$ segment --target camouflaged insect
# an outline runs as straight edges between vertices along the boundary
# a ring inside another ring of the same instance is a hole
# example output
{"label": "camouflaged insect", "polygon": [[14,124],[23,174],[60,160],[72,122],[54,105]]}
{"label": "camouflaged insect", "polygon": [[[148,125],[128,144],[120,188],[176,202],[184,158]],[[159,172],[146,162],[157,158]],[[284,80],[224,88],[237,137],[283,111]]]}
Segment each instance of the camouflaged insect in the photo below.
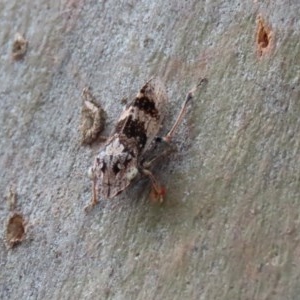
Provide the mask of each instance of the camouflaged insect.
{"label": "camouflaged insect", "polygon": [[[157,195],[160,195],[160,188],[153,175],[149,169],[142,162],[142,158],[157,135],[161,127],[167,105],[168,99],[164,86],[159,79],[150,79],[142,88],[130,105],[123,111],[112,133],[95,159],[93,166],[89,169],[89,175],[93,182],[93,196],[91,205],[93,206],[98,203],[98,197],[109,199],[114,197],[126,189],[137,176],[140,173],[148,176]],[[177,126],[180,122],[185,111],[187,103],[193,96],[193,91],[190,91],[184,103],[180,113],[173,127],[163,140],[169,143],[174,132]]]}

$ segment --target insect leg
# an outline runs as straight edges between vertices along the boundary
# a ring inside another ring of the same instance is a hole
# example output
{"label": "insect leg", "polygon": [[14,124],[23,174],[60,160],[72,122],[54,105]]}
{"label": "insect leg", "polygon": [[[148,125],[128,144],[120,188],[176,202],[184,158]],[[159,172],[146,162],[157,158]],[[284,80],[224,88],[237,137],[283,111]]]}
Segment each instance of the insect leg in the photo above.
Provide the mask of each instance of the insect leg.
{"label": "insect leg", "polygon": [[155,197],[155,200],[159,202],[160,203],[162,203],[164,200],[165,193],[165,189],[159,185],[158,181],[156,179],[151,171],[147,169],[142,169],[142,173],[147,176],[148,176],[151,181],[153,193]]}
{"label": "insect leg", "polygon": [[156,155],[152,158],[146,162],[143,162],[143,167],[148,168],[160,158],[169,154],[177,148],[171,143],[171,141],[177,128],[180,124],[186,112],[187,106],[189,102],[193,97],[196,90],[198,88],[203,84],[206,84],[207,80],[208,79],[204,78],[197,84],[198,85],[189,91],[184,102],[177,118],[173,126],[166,136],[162,137],[156,137],[155,141],[156,143],[155,148],[159,145],[168,149],[159,150],[155,149]]}
{"label": "insect leg", "polygon": [[187,106],[189,102],[194,96],[195,91],[203,84],[207,83],[207,79],[205,78],[203,78],[197,85],[196,87],[189,91],[183,104],[179,114],[172,128],[171,129],[163,139],[164,140],[169,143],[174,135],[174,133],[176,130],[179,124],[181,123],[184,116],[186,112]]}
{"label": "insect leg", "polygon": [[93,193],[91,202],[86,206],[84,210],[86,211],[84,212],[87,212],[94,208],[99,202],[98,200],[97,187],[97,178],[95,177],[93,177],[92,182],[92,187]]}

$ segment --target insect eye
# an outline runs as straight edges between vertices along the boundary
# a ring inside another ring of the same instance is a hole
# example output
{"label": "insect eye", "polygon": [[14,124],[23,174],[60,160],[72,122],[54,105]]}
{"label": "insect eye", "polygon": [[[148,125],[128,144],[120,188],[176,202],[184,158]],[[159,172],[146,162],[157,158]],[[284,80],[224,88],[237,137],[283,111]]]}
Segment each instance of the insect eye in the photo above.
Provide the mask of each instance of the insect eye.
{"label": "insect eye", "polygon": [[134,179],[137,175],[138,173],[138,169],[134,167],[132,168],[130,168],[126,174],[126,178],[130,181]]}

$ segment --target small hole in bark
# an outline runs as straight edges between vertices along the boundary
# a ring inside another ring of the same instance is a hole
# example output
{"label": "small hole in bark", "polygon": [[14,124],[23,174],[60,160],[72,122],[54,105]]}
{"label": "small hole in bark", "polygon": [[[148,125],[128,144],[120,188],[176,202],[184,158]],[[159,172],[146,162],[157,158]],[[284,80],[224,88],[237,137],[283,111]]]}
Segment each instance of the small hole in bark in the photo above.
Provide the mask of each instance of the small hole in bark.
{"label": "small hole in bark", "polygon": [[18,32],[15,36],[15,37],[12,48],[12,56],[14,60],[20,60],[25,56],[27,49],[28,45],[28,41],[19,33]]}
{"label": "small hole in bark", "polygon": [[258,55],[261,56],[265,53],[269,51],[271,46],[272,38],[272,33],[270,29],[266,24],[260,15],[259,17],[258,15],[257,21],[257,25],[256,42],[258,51]]}
{"label": "small hole in bark", "polygon": [[24,219],[22,215],[18,213],[14,213],[9,219],[7,226],[6,233],[6,240],[9,247],[13,247],[22,242],[25,236],[25,224]]}

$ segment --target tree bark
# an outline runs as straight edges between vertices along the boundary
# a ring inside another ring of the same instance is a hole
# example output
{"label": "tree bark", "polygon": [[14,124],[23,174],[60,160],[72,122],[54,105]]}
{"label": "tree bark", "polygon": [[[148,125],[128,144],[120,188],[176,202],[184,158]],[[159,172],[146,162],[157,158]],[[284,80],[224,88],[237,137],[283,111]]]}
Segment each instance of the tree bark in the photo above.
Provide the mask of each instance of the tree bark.
{"label": "tree bark", "polygon": [[[0,299],[295,299],[299,297],[299,228],[300,129],[299,82],[300,66],[299,27],[300,3],[294,0],[285,5],[278,1],[178,1],[71,1],[53,3],[39,0],[13,1],[0,4],[1,43],[0,130],[0,187],[3,195],[0,210],[1,233],[4,241],[0,244]],[[167,88],[169,99],[168,112],[161,134],[165,134],[172,126],[188,91],[204,77],[208,79],[207,86],[197,92],[174,139],[177,150],[152,171],[168,191],[163,205],[150,203],[150,183],[143,179],[111,201],[104,200],[88,214],[83,211],[92,196],[91,183],[85,174],[102,144],[96,142],[89,146],[81,146],[80,126],[83,88],[88,86],[107,114],[104,136],[109,134],[123,108],[122,99],[131,99],[151,76],[159,76]],[[14,212],[25,216],[26,238],[17,246],[8,249],[5,241],[9,216]],[[16,60],[12,57],[13,39],[18,31],[29,43],[23,58]],[[17,194],[17,207],[9,209],[10,190]]]}

